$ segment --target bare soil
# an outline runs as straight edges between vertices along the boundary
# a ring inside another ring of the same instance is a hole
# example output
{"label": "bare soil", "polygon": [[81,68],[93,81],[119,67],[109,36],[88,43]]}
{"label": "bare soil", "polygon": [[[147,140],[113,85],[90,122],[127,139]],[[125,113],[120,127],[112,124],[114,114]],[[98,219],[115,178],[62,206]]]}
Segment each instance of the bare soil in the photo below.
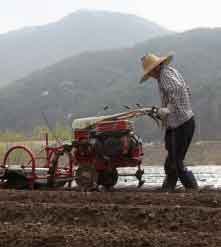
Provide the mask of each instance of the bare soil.
{"label": "bare soil", "polygon": [[72,191],[26,191],[0,190],[0,246],[3,247],[27,247],[25,246],[62,247],[71,246],[75,247],[102,246],[107,247],[112,246],[117,247],[132,246],[136,247],[145,246],[163,247],[176,246],[182,247],[185,246],[207,246],[211,247],[216,246],[221,246],[221,192],[205,190],[198,192],[192,192],[184,193],[182,190],[175,193],[161,193],[158,191],[142,191],[134,190],[130,191],[102,192],[96,192],[84,193]]}

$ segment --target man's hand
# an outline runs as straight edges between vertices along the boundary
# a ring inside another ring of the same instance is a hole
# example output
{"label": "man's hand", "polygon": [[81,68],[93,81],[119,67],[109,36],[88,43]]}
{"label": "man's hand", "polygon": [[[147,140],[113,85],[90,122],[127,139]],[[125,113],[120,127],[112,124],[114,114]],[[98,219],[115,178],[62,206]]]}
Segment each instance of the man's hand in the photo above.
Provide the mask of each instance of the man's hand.
{"label": "man's hand", "polygon": [[170,113],[170,110],[169,109],[165,107],[166,108],[159,108],[157,113],[159,117],[161,120],[165,120]]}

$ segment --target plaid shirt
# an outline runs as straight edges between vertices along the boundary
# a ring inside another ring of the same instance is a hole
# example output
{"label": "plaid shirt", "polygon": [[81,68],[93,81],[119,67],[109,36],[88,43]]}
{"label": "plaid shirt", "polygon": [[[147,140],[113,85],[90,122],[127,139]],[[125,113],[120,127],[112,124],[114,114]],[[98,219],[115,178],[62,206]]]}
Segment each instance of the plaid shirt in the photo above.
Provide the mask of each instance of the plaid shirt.
{"label": "plaid shirt", "polygon": [[167,128],[176,128],[183,124],[183,123],[187,121],[194,115],[192,110],[191,103],[191,92],[189,87],[184,80],[180,74],[177,70],[167,65],[163,65],[160,74],[160,79],[158,80],[158,84],[162,103],[162,107],[169,107],[170,113],[167,118],[165,124]]}

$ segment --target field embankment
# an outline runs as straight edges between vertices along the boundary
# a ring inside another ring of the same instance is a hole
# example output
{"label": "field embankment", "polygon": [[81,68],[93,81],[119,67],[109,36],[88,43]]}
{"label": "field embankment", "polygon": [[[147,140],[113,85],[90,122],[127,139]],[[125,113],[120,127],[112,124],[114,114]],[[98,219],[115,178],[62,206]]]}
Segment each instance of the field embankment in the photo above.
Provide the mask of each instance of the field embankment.
{"label": "field embankment", "polygon": [[[186,164],[193,165],[221,165],[221,141],[204,141],[192,143],[190,148],[186,157]],[[166,151],[163,144],[144,144],[144,160],[143,164],[148,165],[163,165],[166,154]],[[33,150],[36,154],[44,148],[44,141],[20,141],[18,142],[0,142],[0,159],[2,160],[5,153],[7,149],[14,145],[24,145],[28,147]],[[52,141],[51,144],[56,143]],[[41,155],[44,155],[44,151]]]}

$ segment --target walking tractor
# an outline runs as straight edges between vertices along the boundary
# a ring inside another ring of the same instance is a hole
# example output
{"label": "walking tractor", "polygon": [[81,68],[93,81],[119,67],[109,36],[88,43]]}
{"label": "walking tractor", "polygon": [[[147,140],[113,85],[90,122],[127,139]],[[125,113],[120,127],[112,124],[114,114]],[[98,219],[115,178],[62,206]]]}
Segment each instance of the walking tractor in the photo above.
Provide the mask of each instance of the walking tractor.
{"label": "walking tractor", "polygon": [[28,189],[34,189],[63,187],[65,184],[71,187],[73,180],[82,189],[86,190],[97,189],[99,185],[109,189],[117,183],[119,174],[117,168],[128,167],[137,167],[136,174],[126,174],[135,176],[138,181],[138,186],[142,186],[144,182],[142,179],[144,172],[141,168],[143,153],[141,139],[135,133],[133,118],[147,115],[152,118],[159,124],[158,108],[152,107],[150,108],[142,108],[112,115],[87,118],[75,119],[72,124],[73,132],[73,140],[68,144],[50,145],[46,134],[46,144],[39,154],[35,155],[33,151],[22,145],[13,146],[6,152],[1,169],[1,184],[3,188]]}

